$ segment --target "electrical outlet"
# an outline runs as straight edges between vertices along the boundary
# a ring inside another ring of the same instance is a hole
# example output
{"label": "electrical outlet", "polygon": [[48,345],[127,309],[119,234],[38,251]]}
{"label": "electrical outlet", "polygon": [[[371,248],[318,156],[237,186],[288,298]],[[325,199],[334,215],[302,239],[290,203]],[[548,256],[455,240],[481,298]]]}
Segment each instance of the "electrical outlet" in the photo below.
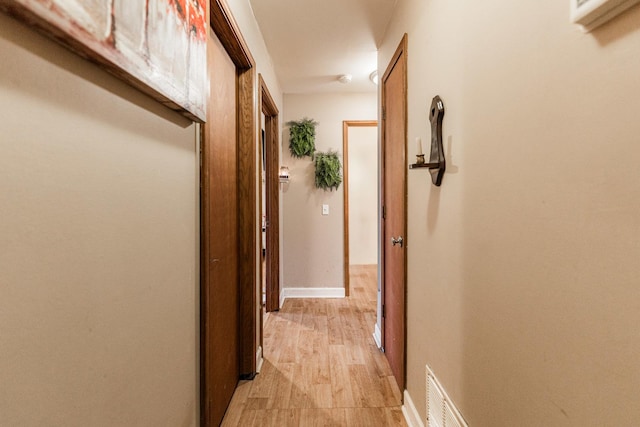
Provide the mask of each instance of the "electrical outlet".
{"label": "electrical outlet", "polygon": [[322,207],[322,215],[329,215],[329,205],[327,204],[323,204]]}

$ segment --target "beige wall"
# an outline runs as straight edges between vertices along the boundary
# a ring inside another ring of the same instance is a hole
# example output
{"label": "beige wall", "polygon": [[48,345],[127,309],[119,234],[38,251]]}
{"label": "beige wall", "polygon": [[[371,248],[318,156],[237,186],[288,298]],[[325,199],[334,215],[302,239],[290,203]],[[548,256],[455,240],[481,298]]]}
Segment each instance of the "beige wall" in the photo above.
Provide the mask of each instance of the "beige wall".
{"label": "beige wall", "polygon": [[0,15],[0,112],[0,337],[0,426],[195,426],[198,418],[198,169],[195,125],[4,15]]}
{"label": "beige wall", "polygon": [[[640,423],[640,335],[640,289],[638,279],[638,255],[640,251],[640,120],[640,6],[588,35],[569,23],[569,2],[550,0],[532,2],[409,0],[401,3],[380,50],[379,67],[383,72],[404,32],[408,32],[409,82],[408,138],[428,138],[427,109],[433,96],[439,94],[445,102],[444,133],[448,169],[441,188],[433,187],[422,171],[409,171],[408,264],[408,391],[425,420],[425,364],[429,363],[471,426],[631,426]],[[408,161],[415,155],[414,143],[409,144]]]}
{"label": "beige wall", "polygon": [[229,6],[256,63],[256,72],[261,74],[266,83],[277,106],[281,111],[283,99],[282,91],[269,53],[265,43],[260,29],[256,20],[249,0],[226,0]]}
{"label": "beige wall", "polygon": [[378,126],[367,127],[351,126],[348,129],[348,143],[349,203],[349,260],[351,265],[364,265],[377,264],[378,249]]}
{"label": "beige wall", "polygon": [[[343,267],[343,224],[344,218],[343,185],[336,191],[325,191],[314,187],[314,166],[310,158],[294,159],[289,154],[289,131],[287,126],[282,132],[283,162],[290,168],[291,180],[284,190],[284,286],[298,288],[344,288]],[[284,94],[284,121],[299,120],[305,117],[314,118],[319,124],[316,128],[316,150],[321,151],[332,149],[338,151],[342,162],[342,121],[347,120],[374,120],[376,116],[377,100],[375,92],[362,94],[312,94],[306,95]],[[329,204],[330,213],[327,217],[322,215],[322,204]]]}

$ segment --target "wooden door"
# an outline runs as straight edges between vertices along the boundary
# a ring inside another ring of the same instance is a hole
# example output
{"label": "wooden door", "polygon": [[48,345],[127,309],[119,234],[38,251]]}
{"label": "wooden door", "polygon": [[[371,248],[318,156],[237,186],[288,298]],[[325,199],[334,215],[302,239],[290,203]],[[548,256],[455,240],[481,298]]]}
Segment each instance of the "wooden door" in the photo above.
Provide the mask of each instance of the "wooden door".
{"label": "wooden door", "polygon": [[383,283],[383,346],[392,371],[401,391],[405,389],[406,345],[406,316],[405,311],[406,289],[406,175],[407,171],[406,156],[406,123],[407,119],[406,106],[407,93],[406,76],[406,36],[405,34],[382,79],[382,97],[383,191],[383,229],[382,233]]}
{"label": "wooden door", "polygon": [[279,171],[279,131],[278,127],[279,113],[276,105],[261,75],[259,75],[260,95],[260,107],[265,119],[265,137],[264,146],[266,197],[265,203],[266,207],[266,246],[265,250],[266,260],[266,312],[279,311],[280,290],[279,281]]}
{"label": "wooden door", "polygon": [[211,85],[206,124],[203,129],[202,162],[203,203],[202,208],[202,297],[202,343],[203,409],[204,425],[216,426],[220,424],[239,380],[239,290],[238,267],[238,213],[236,107],[236,67],[216,36],[211,33],[208,45],[208,66]]}

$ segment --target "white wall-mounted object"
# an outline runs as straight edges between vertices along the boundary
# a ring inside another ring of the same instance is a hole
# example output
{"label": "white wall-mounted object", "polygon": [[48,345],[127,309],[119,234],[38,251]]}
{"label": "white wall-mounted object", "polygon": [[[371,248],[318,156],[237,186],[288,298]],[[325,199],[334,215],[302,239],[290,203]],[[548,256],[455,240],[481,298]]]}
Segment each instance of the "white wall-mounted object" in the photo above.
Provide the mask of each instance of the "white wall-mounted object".
{"label": "white wall-mounted object", "polygon": [[279,179],[280,183],[288,183],[290,180],[290,175],[289,168],[286,166],[281,166],[279,172]]}
{"label": "white wall-mounted object", "polygon": [[322,215],[329,215],[329,205],[327,204],[323,204],[322,207]]}
{"label": "white wall-mounted object", "polygon": [[571,0],[571,22],[581,25],[583,31],[588,32],[603,24],[618,15],[632,6],[640,2],[640,0]]}
{"label": "white wall-mounted object", "polygon": [[352,80],[352,75],[350,74],[343,74],[339,76],[338,77],[338,81],[343,84],[347,84],[351,82]]}
{"label": "white wall-mounted object", "polygon": [[369,78],[372,83],[377,86],[379,82],[378,70],[374,70],[370,75]]}

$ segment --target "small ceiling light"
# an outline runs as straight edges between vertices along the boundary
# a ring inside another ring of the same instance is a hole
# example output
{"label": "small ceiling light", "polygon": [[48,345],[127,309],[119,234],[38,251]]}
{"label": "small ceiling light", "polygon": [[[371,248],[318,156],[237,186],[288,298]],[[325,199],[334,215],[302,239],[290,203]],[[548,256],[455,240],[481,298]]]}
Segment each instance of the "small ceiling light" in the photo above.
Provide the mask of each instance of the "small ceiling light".
{"label": "small ceiling light", "polygon": [[351,82],[352,80],[352,75],[350,74],[343,74],[338,77],[338,81],[343,84],[347,84]]}
{"label": "small ceiling light", "polygon": [[378,81],[379,81],[378,77],[378,73],[377,70],[374,70],[370,75],[369,77],[372,83],[376,85],[378,85]]}

